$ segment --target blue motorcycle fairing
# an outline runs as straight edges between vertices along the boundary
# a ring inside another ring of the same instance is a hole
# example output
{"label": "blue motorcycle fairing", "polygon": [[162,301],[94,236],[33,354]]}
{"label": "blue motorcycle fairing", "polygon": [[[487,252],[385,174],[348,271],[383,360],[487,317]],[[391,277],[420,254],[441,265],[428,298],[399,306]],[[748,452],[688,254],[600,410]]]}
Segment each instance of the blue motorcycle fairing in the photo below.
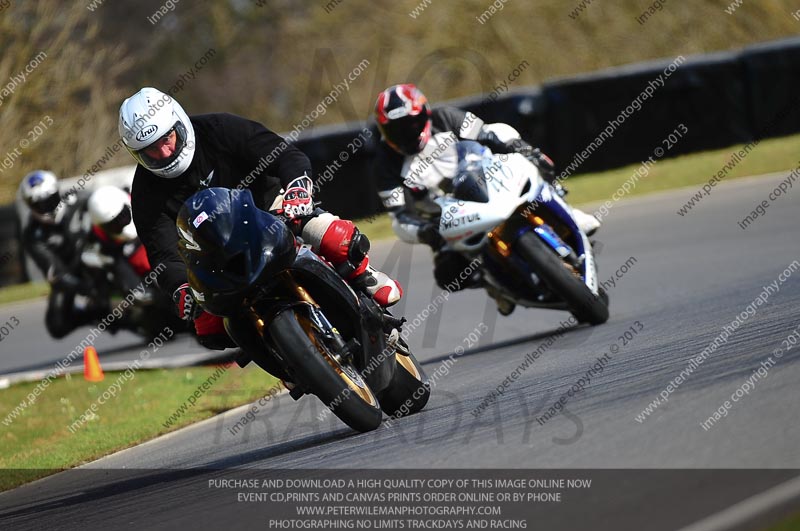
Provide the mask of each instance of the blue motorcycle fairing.
{"label": "blue motorcycle fairing", "polygon": [[199,191],[185,201],[178,215],[176,223],[178,234],[178,251],[187,268],[188,280],[200,303],[206,310],[217,315],[224,316],[234,313],[243,300],[257,286],[292,264],[296,255],[295,239],[283,221],[256,206],[251,193],[248,189],[236,190],[221,188],[207,188]]}
{"label": "blue motorcycle fairing", "polygon": [[[532,230],[562,258],[569,255],[558,250],[562,245],[576,256],[583,256],[586,252],[584,242],[580,235],[580,230],[571,214],[570,209],[558,195],[553,192],[549,185],[543,185],[534,201],[538,208],[544,208],[554,215],[575,235],[574,242],[574,247],[563,241],[549,225],[542,225],[543,231],[536,231],[533,227],[526,225],[520,228],[517,237],[524,233]],[[582,277],[585,277],[585,271],[582,271]]]}
{"label": "blue motorcycle fairing", "polygon": [[572,250],[554,231],[549,225],[542,225],[534,228],[534,232],[539,235],[541,239],[542,239],[555,250],[558,255],[562,258],[569,256]]}

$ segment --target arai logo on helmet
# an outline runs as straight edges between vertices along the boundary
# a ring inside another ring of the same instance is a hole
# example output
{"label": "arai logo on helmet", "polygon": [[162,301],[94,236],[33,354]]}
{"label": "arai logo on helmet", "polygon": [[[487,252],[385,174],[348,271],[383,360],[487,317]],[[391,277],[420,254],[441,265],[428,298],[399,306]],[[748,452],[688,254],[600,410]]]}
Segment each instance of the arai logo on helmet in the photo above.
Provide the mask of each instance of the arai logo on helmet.
{"label": "arai logo on helmet", "polygon": [[151,136],[156,133],[157,129],[158,129],[156,125],[149,125],[140,130],[136,135],[136,139],[140,141],[145,140]]}

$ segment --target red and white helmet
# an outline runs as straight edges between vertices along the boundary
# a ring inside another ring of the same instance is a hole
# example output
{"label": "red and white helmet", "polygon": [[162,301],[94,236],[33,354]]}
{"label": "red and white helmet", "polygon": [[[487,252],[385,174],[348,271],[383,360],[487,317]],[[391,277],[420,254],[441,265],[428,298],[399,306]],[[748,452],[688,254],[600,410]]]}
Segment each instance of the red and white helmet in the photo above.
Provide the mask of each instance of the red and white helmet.
{"label": "red and white helmet", "polygon": [[[195,150],[195,134],[190,119],[181,106],[168,95],[154,88],[145,87],[122,103],[119,116],[119,132],[125,146],[138,163],[160,177],[173,178],[180,176],[191,164]],[[161,159],[150,158],[145,152],[146,148],[163,138],[171,135],[173,131],[177,134],[175,149],[171,156]]]}
{"label": "red and white helmet", "polygon": [[385,142],[396,151],[405,155],[413,155],[421,152],[431,137],[431,110],[427,100],[423,93],[412,84],[401,84],[389,87],[378,95],[375,110],[375,114],[378,126]]}

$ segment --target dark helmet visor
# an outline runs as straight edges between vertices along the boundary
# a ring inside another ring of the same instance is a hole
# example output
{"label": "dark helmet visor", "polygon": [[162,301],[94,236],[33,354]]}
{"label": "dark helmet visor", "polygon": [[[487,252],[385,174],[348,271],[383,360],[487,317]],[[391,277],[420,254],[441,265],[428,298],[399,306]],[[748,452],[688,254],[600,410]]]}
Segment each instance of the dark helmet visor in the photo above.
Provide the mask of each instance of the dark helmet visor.
{"label": "dark helmet visor", "polygon": [[[141,149],[136,152],[143,165],[152,170],[162,169],[168,166],[180,157],[187,140],[187,132],[185,127],[179,120],[167,133],[145,148]],[[161,158],[155,158],[147,154],[147,150],[151,148],[156,143],[167,139],[173,132],[176,133],[176,142],[174,151],[169,157]]]}
{"label": "dark helmet visor", "polygon": [[126,204],[118,215],[110,221],[105,223],[101,224],[101,228],[108,234],[117,235],[121,234],[126,226],[131,223],[132,219],[131,208]]}
{"label": "dark helmet visor", "polygon": [[31,201],[29,205],[30,209],[40,214],[51,214],[56,210],[61,200],[59,193],[53,193],[47,197],[36,201]]}
{"label": "dark helmet visor", "polygon": [[384,138],[388,143],[400,151],[406,154],[415,154],[420,152],[421,148],[420,146],[421,136],[426,127],[429,120],[429,115],[424,111],[416,115],[409,115],[389,121],[383,125],[379,123],[379,127]]}

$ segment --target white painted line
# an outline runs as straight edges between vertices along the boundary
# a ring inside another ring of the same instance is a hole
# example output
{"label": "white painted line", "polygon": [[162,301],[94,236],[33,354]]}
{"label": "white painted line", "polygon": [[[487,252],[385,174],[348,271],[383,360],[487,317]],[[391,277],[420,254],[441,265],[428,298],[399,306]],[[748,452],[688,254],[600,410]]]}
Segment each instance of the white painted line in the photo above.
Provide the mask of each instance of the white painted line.
{"label": "white painted line", "polygon": [[771,488],[761,493],[744,500],[722,511],[683,528],[678,531],[724,531],[777,507],[784,503],[800,497],[800,476]]}
{"label": "white painted line", "polygon": [[[230,355],[223,353],[227,351],[203,351],[195,353],[191,353],[162,357],[156,357],[145,360],[140,359],[112,361],[101,361],[101,366],[105,372],[121,372],[130,368],[135,361],[139,361],[139,369],[164,369],[233,363]],[[77,362],[57,371],[52,368],[18,372],[0,375],[0,390],[16,383],[39,381],[45,379],[52,373],[56,378],[68,374],[82,373],[84,369],[82,358],[78,357]]]}

